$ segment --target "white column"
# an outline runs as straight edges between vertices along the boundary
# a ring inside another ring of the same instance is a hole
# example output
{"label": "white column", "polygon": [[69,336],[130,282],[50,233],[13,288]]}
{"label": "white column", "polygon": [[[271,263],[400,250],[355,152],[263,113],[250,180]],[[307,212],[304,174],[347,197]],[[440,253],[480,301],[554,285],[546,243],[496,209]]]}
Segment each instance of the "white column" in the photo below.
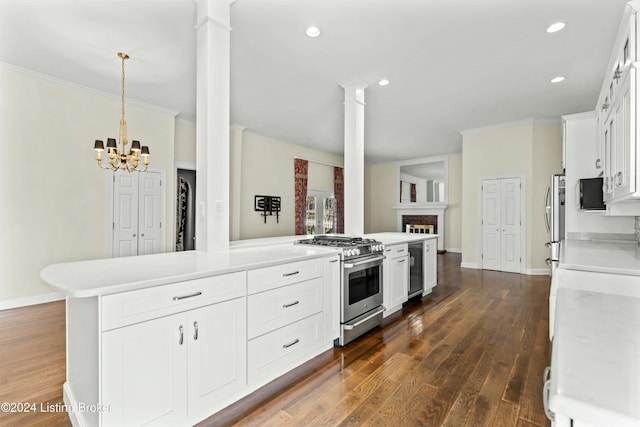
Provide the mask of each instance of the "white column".
{"label": "white column", "polygon": [[196,0],[197,4],[196,30],[197,34],[197,66],[196,157],[197,176],[196,199],[197,204],[196,239],[196,250],[211,251],[228,248],[229,242],[229,157],[230,92],[230,6],[233,0]]}
{"label": "white column", "polygon": [[364,96],[364,91],[367,86],[363,81],[352,81],[342,85],[345,91],[345,103],[344,166],[344,224],[345,234],[361,236],[364,234],[364,111],[365,107]]}

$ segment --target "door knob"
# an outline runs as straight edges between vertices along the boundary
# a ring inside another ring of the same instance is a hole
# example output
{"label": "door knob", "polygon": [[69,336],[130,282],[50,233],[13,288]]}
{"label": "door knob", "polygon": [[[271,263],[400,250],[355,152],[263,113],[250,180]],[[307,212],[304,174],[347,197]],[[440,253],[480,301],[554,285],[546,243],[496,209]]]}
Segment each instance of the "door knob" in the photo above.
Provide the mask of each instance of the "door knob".
{"label": "door knob", "polygon": [[144,234],[141,234],[141,237],[144,237]]}
{"label": "door knob", "polygon": [[132,237],[136,237],[136,234],[133,234]]}

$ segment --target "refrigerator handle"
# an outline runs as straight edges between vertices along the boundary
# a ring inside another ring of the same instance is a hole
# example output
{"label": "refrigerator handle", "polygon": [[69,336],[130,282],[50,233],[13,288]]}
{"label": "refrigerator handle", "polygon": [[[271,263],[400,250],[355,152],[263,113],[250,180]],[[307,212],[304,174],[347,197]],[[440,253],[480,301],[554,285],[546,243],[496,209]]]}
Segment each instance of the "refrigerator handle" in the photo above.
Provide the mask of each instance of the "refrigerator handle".
{"label": "refrigerator handle", "polygon": [[550,225],[549,218],[551,206],[550,205],[550,186],[548,183],[546,190],[544,203],[545,209],[544,215],[546,230],[547,228],[547,233],[550,233]]}
{"label": "refrigerator handle", "polygon": [[579,209],[581,208],[581,203],[582,195],[580,191],[580,181],[579,179],[576,183],[575,191],[576,193],[576,208]]}

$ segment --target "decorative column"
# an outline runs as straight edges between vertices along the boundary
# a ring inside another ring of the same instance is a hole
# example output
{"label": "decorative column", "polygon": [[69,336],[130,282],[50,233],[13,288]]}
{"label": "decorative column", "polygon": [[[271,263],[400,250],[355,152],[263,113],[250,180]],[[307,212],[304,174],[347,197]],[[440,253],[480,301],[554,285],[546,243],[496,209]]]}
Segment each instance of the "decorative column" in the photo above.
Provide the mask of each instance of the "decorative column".
{"label": "decorative column", "polygon": [[196,0],[197,4],[196,30],[197,34],[197,70],[196,151],[197,183],[196,194],[197,212],[196,219],[196,250],[211,251],[228,248],[229,242],[229,165],[230,87],[230,6],[234,0]]}
{"label": "decorative column", "polygon": [[345,91],[345,104],[344,165],[344,234],[362,236],[364,232],[364,111],[365,107],[364,96],[364,91],[367,86],[363,81],[352,81],[341,85]]}

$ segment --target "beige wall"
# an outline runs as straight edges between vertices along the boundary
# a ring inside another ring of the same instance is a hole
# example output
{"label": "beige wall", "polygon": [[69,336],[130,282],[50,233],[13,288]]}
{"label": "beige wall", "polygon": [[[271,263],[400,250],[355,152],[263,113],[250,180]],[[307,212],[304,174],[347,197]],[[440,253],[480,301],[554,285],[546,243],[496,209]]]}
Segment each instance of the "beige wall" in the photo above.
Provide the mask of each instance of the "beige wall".
{"label": "beige wall", "polygon": [[195,168],[196,156],[196,130],[195,123],[186,122],[180,120],[176,120],[175,127],[175,144],[174,157],[175,161],[188,162],[193,163]]}
{"label": "beige wall", "polygon": [[[294,156],[331,164],[342,165],[344,159],[340,156],[277,140],[244,130],[243,132],[232,132],[231,164],[236,166],[236,170],[232,170],[232,188],[237,184],[235,180],[240,179],[238,208],[234,210],[234,204],[232,200],[231,219],[240,222],[231,224],[231,240],[240,240],[267,237],[295,235],[294,184]],[[333,166],[309,162],[308,189],[333,191]],[[267,217],[266,225],[260,213],[254,211],[254,195],[281,196],[281,210],[278,223],[275,216]],[[239,154],[242,160],[238,164],[236,160]]]}
{"label": "beige wall", "polygon": [[549,175],[559,167],[559,160],[561,155],[562,139],[560,122],[535,122],[531,120],[491,128],[468,131],[463,134],[462,175],[462,199],[465,205],[462,214],[462,265],[473,267],[480,265],[478,259],[480,240],[479,232],[480,182],[482,178],[517,176],[524,175],[525,199],[524,213],[526,241],[524,257],[527,272],[542,273],[546,268],[543,260],[549,255],[543,250],[546,233],[543,222],[543,197]]}
{"label": "beige wall", "polygon": [[462,229],[461,225],[463,204],[462,201],[462,153],[457,153],[448,156],[448,206],[445,212],[445,239],[444,246],[446,250],[458,252],[462,251]]}
{"label": "beige wall", "polygon": [[[63,262],[105,257],[107,252],[106,234],[107,226],[107,187],[111,173],[98,168],[94,159],[93,140],[117,136],[121,101],[5,68],[0,67],[0,139],[2,143],[0,177],[0,217],[3,227],[0,243],[0,305],[25,298],[55,293],[56,289],[45,284],[39,277],[40,270],[49,264]],[[150,146],[152,166],[167,172],[167,247],[172,243],[174,216],[171,202],[174,191],[173,164],[174,118],[171,114],[127,104],[126,116],[129,135]]]}
{"label": "beige wall", "polygon": [[390,163],[373,164],[365,166],[365,182],[364,186],[365,196],[364,206],[365,210],[364,227],[366,233],[397,231],[397,219],[396,212],[392,207],[398,204],[396,198],[398,194],[397,169],[397,165],[394,161]]}

